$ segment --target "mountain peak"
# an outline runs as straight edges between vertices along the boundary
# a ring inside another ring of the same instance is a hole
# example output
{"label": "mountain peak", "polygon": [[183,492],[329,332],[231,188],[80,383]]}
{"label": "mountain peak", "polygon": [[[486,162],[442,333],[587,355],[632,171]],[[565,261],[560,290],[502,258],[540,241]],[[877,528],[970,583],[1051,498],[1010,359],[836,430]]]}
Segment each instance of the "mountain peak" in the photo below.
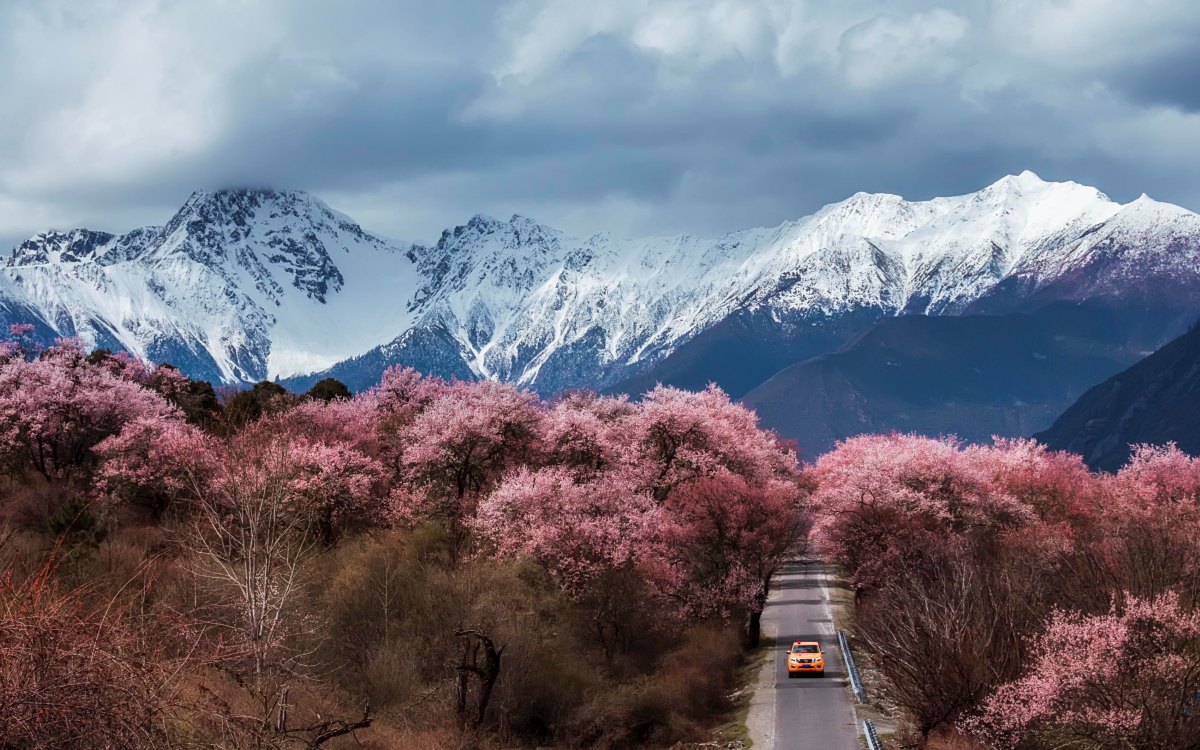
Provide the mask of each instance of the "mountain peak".
{"label": "mountain peak", "polygon": [[288,235],[315,236],[334,234],[349,234],[361,240],[367,236],[360,226],[348,217],[333,210],[320,199],[304,191],[267,188],[224,188],[219,190],[194,192],[163,229],[164,245],[177,245],[169,237],[192,236],[210,245],[219,240],[226,245],[248,240],[251,234],[260,234],[267,237]]}
{"label": "mountain peak", "polygon": [[194,191],[181,209],[179,213],[201,212],[209,216],[227,215],[231,217],[269,207],[274,212],[282,211],[294,215],[299,215],[307,211],[330,212],[328,206],[318,198],[307,192],[298,190],[280,190],[265,187],[245,188],[230,187],[214,190]]}
{"label": "mountain peak", "polygon": [[314,196],[302,190],[288,189],[280,189],[269,186],[226,186],[221,188],[194,191],[191,195],[196,196],[229,200],[241,200],[245,199],[258,200],[270,200],[287,197],[296,198],[300,197],[317,200]]}
{"label": "mountain peak", "polygon": [[1156,200],[1143,192],[1139,197],[1123,206],[1122,213],[1126,215],[1135,214],[1142,214],[1153,217],[1196,219],[1197,215],[1192,211],[1172,203]]}
{"label": "mountain peak", "polygon": [[481,213],[475,213],[468,221],[465,227],[471,229],[491,231],[502,226],[504,222],[490,215]]}
{"label": "mountain peak", "polygon": [[475,214],[467,223],[443,231],[437,245],[439,249],[445,250],[449,248],[477,250],[486,242],[493,242],[485,239],[494,235],[498,238],[503,238],[500,244],[513,245],[520,245],[532,239],[544,238],[559,235],[557,231],[521,214],[513,214],[507,222],[485,214]]}
{"label": "mountain peak", "polygon": [[13,249],[10,256],[6,262],[7,266],[21,266],[54,263],[76,263],[95,259],[102,248],[114,239],[113,234],[85,229],[73,229],[68,231],[52,230],[36,234]]}
{"label": "mountain peak", "polygon": [[1006,227],[1003,231],[1010,239],[1027,238],[1031,240],[1055,234],[1082,222],[1091,226],[1106,220],[1119,210],[1121,206],[1096,188],[1070,181],[1056,182],[1045,181],[1032,172],[1027,170],[1018,175],[1009,175],[976,193],[965,196],[974,210],[993,214],[992,225]]}
{"label": "mountain peak", "polygon": [[345,281],[339,264],[346,263],[352,249],[393,249],[387,243],[364,232],[358,224],[329,208],[323,201],[305,192],[267,188],[230,188],[195,192],[149,245],[146,255],[149,262],[159,265],[188,261],[209,270],[232,287],[241,288],[249,279],[254,292],[269,308],[281,305],[290,286],[314,300],[324,304],[330,294],[340,291]]}
{"label": "mountain peak", "polygon": [[1035,173],[1029,170],[1025,170],[1019,174],[1010,174],[1002,177],[981,191],[976,195],[989,195],[999,193],[1006,195],[1022,195],[1030,192],[1039,191],[1067,184],[1046,182]]}
{"label": "mountain peak", "polygon": [[1106,201],[1110,200],[1107,195],[1095,188],[1072,181],[1053,181],[1045,180],[1036,173],[1030,170],[1025,170],[1017,174],[1007,174],[973,195],[986,195],[1001,192],[1007,194],[1023,195],[1034,194],[1053,194],[1073,192],[1089,194]]}

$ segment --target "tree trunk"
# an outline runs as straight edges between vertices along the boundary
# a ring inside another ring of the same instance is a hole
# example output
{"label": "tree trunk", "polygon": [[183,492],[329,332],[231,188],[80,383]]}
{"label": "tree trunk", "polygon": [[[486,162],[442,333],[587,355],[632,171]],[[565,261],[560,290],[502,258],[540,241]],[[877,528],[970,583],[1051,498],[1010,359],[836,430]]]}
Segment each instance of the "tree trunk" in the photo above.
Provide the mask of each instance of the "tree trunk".
{"label": "tree trunk", "polygon": [[456,712],[461,728],[466,727],[469,686],[469,677],[470,671],[474,666],[476,649],[472,648],[470,641],[464,639],[462,659],[456,673]]}
{"label": "tree trunk", "polygon": [[289,690],[286,686],[281,692],[279,701],[276,726],[276,734],[285,734],[289,731],[288,727],[289,695]]}
{"label": "tree trunk", "polygon": [[761,618],[769,596],[771,578],[767,577],[763,582],[760,591],[755,597],[749,616],[744,637],[744,644],[747,649],[753,649],[758,647],[761,641]]}
{"label": "tree trunk", "polygon": [[754,649],[758,647],[761,641],[761,625],[762,609],[750,611],[745,637],[745,645],[747,649]]}
{"label": "tree trunk", "polygon": [[[468,698],[469,676],[473,675],[480,681],[477,702],[472,723],[473,728],[477,728],[483,724],[491,694],[500,674],[502,655],[505,647],[497,649],[491,638],[486,634],[478,630],[457,630],[456,635],[464,638],[464,651],[462,661],[457,668],[458,676],[457,711],[465,729]],[[483,660],[481,665],[478,658],[481,645],[483,649]],[[475,638],[475,643],[470,642],[470,638]]]}

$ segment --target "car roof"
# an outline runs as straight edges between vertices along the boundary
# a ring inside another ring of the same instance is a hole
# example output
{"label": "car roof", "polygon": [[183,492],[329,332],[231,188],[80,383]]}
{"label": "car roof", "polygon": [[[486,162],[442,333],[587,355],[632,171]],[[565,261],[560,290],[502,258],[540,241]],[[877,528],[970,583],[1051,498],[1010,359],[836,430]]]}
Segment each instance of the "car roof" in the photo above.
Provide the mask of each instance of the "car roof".
{"label": "car roof", "polygon": [[792,646],[801,645],[805,645],[820,646],[819,642],[813,641],[795,641]]}

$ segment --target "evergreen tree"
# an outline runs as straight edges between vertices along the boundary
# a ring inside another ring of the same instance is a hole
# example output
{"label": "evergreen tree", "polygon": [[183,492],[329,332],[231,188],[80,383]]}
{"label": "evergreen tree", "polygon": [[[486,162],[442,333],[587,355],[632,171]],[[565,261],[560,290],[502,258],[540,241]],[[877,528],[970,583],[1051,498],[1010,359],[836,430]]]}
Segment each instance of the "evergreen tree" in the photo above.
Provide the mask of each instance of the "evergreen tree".
{"label": "evergreen tree", "polygon": [[241,391],[228,398],[223,409],[223,416],[227,425],[235,428],[243,426],[258,420],[266,414],[277,413],[284,410],[291,404],[292,396],[287,390],[278,384],[270,381],[261,381],[249,389]]}
{"label": "evergreen tree", "polygon": [[318,399],[327,403],[335,399],[349,399],[353,396],[345,384],[334,378],[330,377],[318,381],[305,395],[306,398],[315,400]]}

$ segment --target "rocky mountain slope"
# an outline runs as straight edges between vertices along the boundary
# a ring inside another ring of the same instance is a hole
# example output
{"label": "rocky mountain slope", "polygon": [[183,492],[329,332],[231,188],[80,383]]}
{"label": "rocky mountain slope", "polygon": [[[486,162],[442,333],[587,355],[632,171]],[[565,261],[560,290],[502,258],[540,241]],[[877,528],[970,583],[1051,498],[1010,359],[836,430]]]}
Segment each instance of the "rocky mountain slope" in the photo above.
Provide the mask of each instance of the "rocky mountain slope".
{"label": "rocky mountain slope", "polygon": [[1087,391],[1046,430],[1035,436],[1053,448],[1068,450],[1081,454],[1090,467],[1112,471],[1119,469],[1128,459],[1131,444],[1162,444],[1173,441],[1184,451],[1192,455],[1200,454],[1200,325],[1139,362]]}

